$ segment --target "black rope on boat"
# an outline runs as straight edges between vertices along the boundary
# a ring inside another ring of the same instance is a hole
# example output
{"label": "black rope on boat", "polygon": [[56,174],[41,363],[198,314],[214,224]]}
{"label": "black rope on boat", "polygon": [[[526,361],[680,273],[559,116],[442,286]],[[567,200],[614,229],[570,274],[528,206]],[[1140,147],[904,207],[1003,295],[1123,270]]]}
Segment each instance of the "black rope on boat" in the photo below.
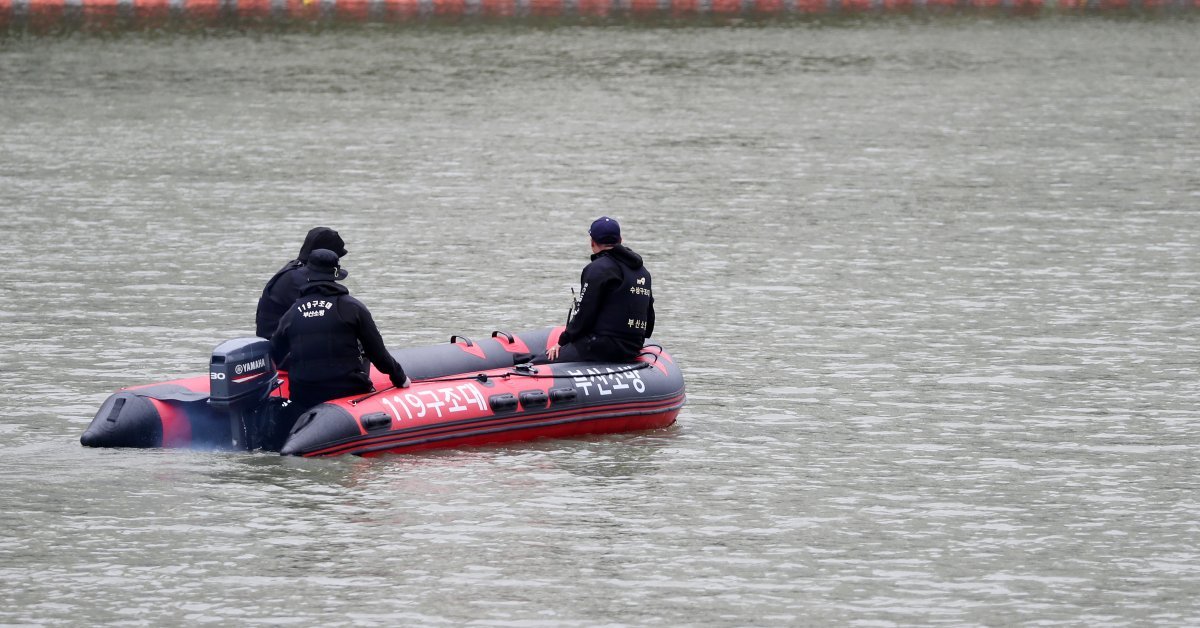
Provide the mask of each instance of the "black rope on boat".
{"label": "black rope on boat", "polygon": [[381,390],[374,390],[367,394],[363,396],[349,401],[350,405],[354,406],[361,402],[374,396],[395,388],[394,384],[393,386],[388,387]]}
{"label": "black rope on boat", "polygon": [[463,381],[472,380],[482,383],[486,383],[490,379],[507,379],[511,375],[507,373],[502,375],[488,375],[485,373],[476,373],[478,374],[468,376],[435,378],[420,380],[422,383],[437,382]]}
{"label": "black rope on boat", "polygon": [[635,371],[651,367],[652,363],[646,362],[642,363],[618,370],[599,373],[583,373],[575,375],[569,374],[552,374],[546,375],[535,373],[517,371],[510,373],[515,376],[537,379],[566,379],[599,377],[603,377]]}

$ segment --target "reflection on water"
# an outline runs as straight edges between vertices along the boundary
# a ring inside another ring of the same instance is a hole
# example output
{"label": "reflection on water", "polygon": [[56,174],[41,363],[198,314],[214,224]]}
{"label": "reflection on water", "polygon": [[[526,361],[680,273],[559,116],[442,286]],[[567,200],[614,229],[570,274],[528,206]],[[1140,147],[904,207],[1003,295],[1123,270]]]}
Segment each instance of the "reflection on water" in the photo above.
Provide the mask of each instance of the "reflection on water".
{"label": "reflection on water", "polygon": [[[1191,625],[1200,621],[1196,548],[1197,348],[1199,136],[1195,117],[1200,45],[1187,21],[945,21],[730,29],[445,29],[304,36],[5,41],[0,53],[0,209],[6,219],[0,314],[0,451],[0,624],[195,623],[622,625],[988,624]],[[77,437],[113,388],[203,372],[213,345],[249,331],[260,287],[315,224],[331,224],[348,237],[349,288],[371,308],[392,347],[560,322],[587,255],[586,225],[599,214],[615,215],[655,276],[659,338],[685,369],[689,399],[676,426],[662,431],[364,459],[300,460],[260,454],[82,450]]]}

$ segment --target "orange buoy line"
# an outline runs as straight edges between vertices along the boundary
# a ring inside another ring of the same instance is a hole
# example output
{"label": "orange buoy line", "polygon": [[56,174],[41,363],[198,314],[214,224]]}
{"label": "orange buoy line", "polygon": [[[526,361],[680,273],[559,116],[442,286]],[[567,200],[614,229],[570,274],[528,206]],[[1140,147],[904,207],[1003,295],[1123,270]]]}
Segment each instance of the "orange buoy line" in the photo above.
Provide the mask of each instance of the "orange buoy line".
{"label": "orange buoy line", "polygon": [[46,31],[70,27],[113,28],[150,28],[197,25],[201,26],[314,23],[399,23],[443,18],[460,19],[539,19],[651,18],[664,19],[712,18],[723,19],[876,13],[910,13],[982,10],[1028,14],[1096,11],[1181,12],[1200,8],[1200,0],[0,0],[0,31]]}

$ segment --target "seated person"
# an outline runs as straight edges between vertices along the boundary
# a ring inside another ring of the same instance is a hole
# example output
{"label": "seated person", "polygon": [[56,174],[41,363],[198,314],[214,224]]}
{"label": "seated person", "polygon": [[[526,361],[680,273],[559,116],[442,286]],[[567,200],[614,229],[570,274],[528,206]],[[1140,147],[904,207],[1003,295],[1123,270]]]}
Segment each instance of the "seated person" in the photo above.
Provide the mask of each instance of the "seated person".
{"label": "seated person", "polygon": [[654,315],[651,276],[637,253],[623,246],[619,224],[610,217],[602,217],[593,222],[590,229],[591,262],[582,270],[580,298],[577,307],[557,342],[547,350],[547,361],[632,361],[637,357],[654,328]]}
{"label": "seated person", "polygon": [[288,358],[290,399],[302,410],[332,399],[371,392],[373,388],[369,375],[369,363],[389,376],[394,386],[405,389],[411,383],[401,366],[388,351],[368,309],[360,301],[349,295],[348,289],[337,282],[349,274],[338,265],[338,254],[326,249],[317,249],[310,254],[306,267],[308,279],[299,297],[283,316],[271,339],[271,357],[278,363]]}

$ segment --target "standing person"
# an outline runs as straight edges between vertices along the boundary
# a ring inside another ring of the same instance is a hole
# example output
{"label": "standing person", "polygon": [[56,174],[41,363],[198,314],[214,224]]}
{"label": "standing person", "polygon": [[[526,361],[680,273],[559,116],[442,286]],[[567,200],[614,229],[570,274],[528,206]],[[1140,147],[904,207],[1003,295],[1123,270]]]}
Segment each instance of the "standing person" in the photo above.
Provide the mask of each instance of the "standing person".
{"label": "standing person", "polygon": [[300,296],[285,313],[271,339],[271,356],[278,364],[288,357],[290,363],[289,378],[290,400],[302,410],[328,400],[372,391],[368,363],[373,363],[379,371],[389,375],[394,386],[405,389],[411,383],[401,366],[388,351],[368,309],[360,301],[349,295],[348,289],[337,282],[349,274],[338,265],[338,254],[326,249],[316,249],[310,254],[306,266],[308,281]]}
{"label": "standing person", "polygon": [[655,324],[651,278],[639,255],[623,245],[618,221],[606,216],[593,221],[588,232],[591,238],[591,262],[582,270],[580,297],[573,315],[556,343],[547,350],[547,359],[553,361],[633,361],[641,351],[644,339],[651,336]]}
{"label": "standing person", "polygon": [[284,265],[267,283],[258,302],[256,317],[256,335],[260,337],[270,339],[284,314],[300,295],[302,289],[308,280],[305,265],[312,251],[319,249],[326,249],[335,253],[339,259],[348,253],[343,240],[336,230],[326,227],[315,227],[308,232],[297,258]]}

